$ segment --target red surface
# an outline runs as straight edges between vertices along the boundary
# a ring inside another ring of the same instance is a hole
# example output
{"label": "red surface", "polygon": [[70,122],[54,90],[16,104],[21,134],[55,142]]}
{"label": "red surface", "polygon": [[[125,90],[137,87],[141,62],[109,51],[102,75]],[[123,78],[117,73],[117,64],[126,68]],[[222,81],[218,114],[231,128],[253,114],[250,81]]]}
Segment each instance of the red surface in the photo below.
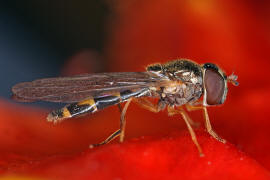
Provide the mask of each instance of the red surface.
{"label": "red surface", "polygon": [[241,179],[245,173],[245,179],[268,179],[270,176],[268,171],[243,153],[239,152],[233,145],[217,143],[214,139],[210,138],[205,133],[199,132],[199,139],[206,156],[204,157],[199,157],[197,152],[192,143],[188,133],[184,133],[170,134],[169,136],[152,139],[146,138],[142,138],[127,142],[121,145],[117,144],[94,150],[88,150],[81,154],[72,157],[58,158],[51,158],[36,165],[30,164],[30,170],[21,169],[18,171],[30,171],[48,178],[71,179],[161,179],[175,179],[177,176],[185,179],[209,179],[218,177],[222,175],[219,179],[230,179],[228,178]]}
{"label": "red surface", "polygon": [[[64,179],[116,179],[235,179],[270,179],[270,130],[270,117],[268,103],[270,96],[269,74],[270,24],[269,2],[256,3],[251,1],[201,1],[164,1],[160,0],[150,1],[122,1],[118,0],[114,7],[116,15],[110,25],[106,56],[112,62],[111,71],[142,71],[148,63],[161,62],[181,57],[193,59],[199,63],[210,62],[219,64],[228,74],[234,71],[239,77],[240,87],[234,87],[230,85],[227,99],[224,106],[209,108],[209,115],[213,126],[217,133],[229,142],[225,145],[213,140],[204,130],[202,112],[189,113],[194,120],[201,122],[201,128],[195,131],[206,157],[200,158],[180,116],[168,117],[165,112],[155,114],[139,108],[132,103],[127,113],[127,125],[126,136],[128,140],[123,144],[111,144],[91,150],[87,150],[88,144],[98,142],[118,128],[119,115],[116,106],[86,117],[66,121],[56,126],[45,122],[47,112],[33,108],[28,108],[2,101],[0,103],[0,148],[1,152],[0,165],[2,174],[12,174],[38,177]],[[137,138],[145,135],[145,138]]]}

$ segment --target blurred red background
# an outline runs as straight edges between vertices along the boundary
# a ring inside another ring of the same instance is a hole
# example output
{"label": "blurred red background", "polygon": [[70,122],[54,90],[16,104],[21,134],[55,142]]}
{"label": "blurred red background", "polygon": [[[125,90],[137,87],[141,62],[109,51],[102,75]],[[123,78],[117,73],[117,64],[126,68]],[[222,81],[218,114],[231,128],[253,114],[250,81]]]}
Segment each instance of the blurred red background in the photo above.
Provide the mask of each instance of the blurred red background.
{"label": "blurred red background", "polygon": [[[229,142],[225,145],[221,144],[210,137],[204,130],[202,112],[193,112],[189,115],[196,121],[201,122],[201,127],[196,132],[200,143],[206,156],[202,159],[198,158],[198,153],[189,136],[184,123],[179,116],[168,117],[166,112],[155,114],[140,108],[133,103],[128,110],[127,115],[126,143],[120,145],[115,141],[109,145],[91,150],[87,150],[88,145],[102,140],[119,127],[119,113],[116,107],[112,107],[92,115],[66,121],[56,126],[45,122],[47,110],[35,108],[27,108],[20,105],[7,102],[3,100],[0,104],[0,144],[2,157],[0,163],[2,173],[12,178],[10,174],[18,176],[64,179],[111,179],[115,178],[124,179],[218,179],[270,179],[270,151],[269,111],[267,105],[270,94],[269,80],[268,76],[270,61],[270,14],[268,1],[181,1],[177,0],[167,1],[158,0],[154,1],[125,1],[119,0],[109,3],[113,13],[107,20],[106,29],[107,39],[102,57],[107,60],[108,71],[143,71],[148,64],[182,58],[188,58],[200,63],[210,62],[218,64],[228,74],[233,72],[239,76],[240,85],[236,87],[229,85],[229,90],[226,102],[222,106],[209,108],[209,116],[215,131]],[[98,59],[95,53],[84,51],[72,58],[63,71],[66,74],[74,74],[72,66],[79,64],[88,64],[85,59]],[[94,71],[83,66],[78,71]],[[143,155],[147,152],[147,159]],[[138,138],[145,135],[147,138]]]}

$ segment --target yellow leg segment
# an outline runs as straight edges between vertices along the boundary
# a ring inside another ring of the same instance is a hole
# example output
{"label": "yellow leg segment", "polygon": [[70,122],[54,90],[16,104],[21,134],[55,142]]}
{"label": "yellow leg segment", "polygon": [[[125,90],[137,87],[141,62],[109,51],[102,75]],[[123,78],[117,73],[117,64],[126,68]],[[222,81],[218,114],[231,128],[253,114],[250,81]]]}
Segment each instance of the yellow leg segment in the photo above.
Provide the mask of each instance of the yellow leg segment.
{"label": "yellow leg segment", "polygon": [[196,146],[201,157],[204,156],[204,155],[201,148],[199,144],[195,133],[190,123],[190,119],[189,117],[182,107],[178,108],[180,109],[175,109],[172,107],[168,106],[168,115],[170,116],[178,114],[181,114],[186,124],[190,134],[193,142]]}
{"label": "yellow leg segment", "polygon": [[218,136],[216,132],[212,129],[211,123],[208,115],[207,108],[204,106],[196,106],[186,105],[187,110],[190,111],[199,110],[203,110],[205,121],[205,125],[208,133],[217,140],[225,144],[226,142],[226,140],[221,138],[221,137]]}
{"label": "yellow leg segment", "polygon": [[123,109],[123,111],[120,105],[118,106],[121,113],[120,120],[120,129],[117,130],[113,133],[107,138],[103,141],[97,144],[92,144],[88,147],[91,148],[95,147],[109,143],[111,141],[117,137],[120,136],[120,142],[123,142],[124,138],[125,128],[126,124],[125,115],[128,107],[132,99],[129,99],[126,103]]}
{"label": "yellow leg segment", "polygon": [[161,110],[161,107],[158,106],[158,104],[154,104],[145,98],[135,98],[133,101],[137,104],[141,106],[143,108],[152,112],[157,113]]}

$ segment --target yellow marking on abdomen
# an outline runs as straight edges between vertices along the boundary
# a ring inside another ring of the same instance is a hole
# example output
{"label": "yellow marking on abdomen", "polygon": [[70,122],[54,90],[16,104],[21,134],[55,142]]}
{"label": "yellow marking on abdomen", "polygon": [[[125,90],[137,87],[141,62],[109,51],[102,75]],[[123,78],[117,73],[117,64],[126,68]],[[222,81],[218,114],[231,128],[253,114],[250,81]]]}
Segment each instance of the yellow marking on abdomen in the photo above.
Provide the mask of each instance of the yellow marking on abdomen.
{"label": "yellow marking on abdomen", "polygon": [[81,101],[76,104],[81,105],[87,105],[91,106],[96,110],[97,109],[96,104],[96,103],[93,98],[89,98],[91,99],[88,99]]}
{"label": "yellow marking on abdomen", "polygon": [[62,118],[67,118],[72,117],[72,116],[69,110],[65,107],[64,106],[62,113]]}
{"label": "yellow marking on abdomen", "polygon": [[114,96],[119,97],[120,103],[122,99],[121,98],[120,92],[117,92],[111,95]]}
{"label": "yellow marking on abdomen", "polygon": [[76,104],[80,105],[90,105],[91,106],[95,104],[95,102],[93,98],[89,98],[91,99],[88,99],[81,101]]}

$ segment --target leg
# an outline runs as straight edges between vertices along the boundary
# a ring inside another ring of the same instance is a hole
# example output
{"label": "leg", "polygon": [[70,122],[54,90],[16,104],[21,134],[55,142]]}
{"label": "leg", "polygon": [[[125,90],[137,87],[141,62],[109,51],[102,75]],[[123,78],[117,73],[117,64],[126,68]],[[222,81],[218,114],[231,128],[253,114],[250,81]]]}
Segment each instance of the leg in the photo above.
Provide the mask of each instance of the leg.
{"label": "leg", "polygon": [[186,106],[189,111],[198,110],[202,110],[204,111],[205,125],[208,133],[217,140],[223,143],[227,143],[225,142],[227,141],[219,137],[216,133],[212,128],[208,114],[207,109],[205,106],[196,106],[186,105]]}
{"label": "leg", "polygon": [[168,115],[171,116],[177,114],[181,114],[187,126],[193,142],[196,146],[199,152],[200,156],[204,156],[204,155],[200,146],[197,140],[195,132],[193,130],[191,125],[190,124],[189,120],[188,120],[189,118],[187,114],[181,106],[179,110],[178,108],[177,110],[169,106],[168,107]]}
{"label": "leg", "polygon": [[111,134],[110,136],[100,143],[96,144],[93,144],[89,145],[89,148],[92,148],[103,145],[108,143],[120,135],[120,129],[118,129],[118,130]]}
{"label": "leg", "polygon": [[120,105],[118,106],[121,113],[120,120],[120,129],[119,129],[110,135],[110,136],[100,143],[96,144],[92,144],[88,147],[91,148],[98,146],[103,145],[108,143],[117,137],[120,136],[120,142],[123,142],[124,138],[125,127],[126,123],[125,118],[125,114],[130,103],[132,99],[129,99],[126,103],[123,109],[123,111]]}
{"label": "leg", "polygon": [[[125,125],[126,127],[125,115],[130,102],[131,102],[131,99],[125,104],[125,105],[123,109],[123,111],[120,105],[119,108],[120,112],[121,110],[120,125],[120,142],[123,142],[125,133]],[[152,104],[151,102],[146,99],[142,98],[134,98],[136,99],[132,99],[135,102],[140,105],[144,108],[150,111],[155,112],[159,112],[160,110],[160,106]]]}
{"label": "leg", "polygon": [[128,100],[125,105],[121,113],[120,118],[120,142],[122,143],[124,140],[125,130],[126,124],[125,115],[128,107],[132,99],[132,98]]}
{"label": "leg", "polygon": [[[185,113],[185,115],[187,119],[187,121],[188,121],[190,125],[194,126],[198,126],[200,124],[198,123],[193,121],[181,106],[180,108],[183,113]],[[172,110],[168,111],[168,115],[171,116],[178,114],[179,114],[179,112],[172,108],[174,110],[170,111]]]}
{"label": "leg", "polygon": [[152,112],[155,112],[156,113],[163,109],[164,109],[164,105],[162,103],[154,104],[145,98],[141,97],[143,98],[136,98],[132,100],[143,108]]}
{"label": "leg", "polygon": [[122,113],[122,107],[120,103],[116,105],[118,106],[119,109],[119,112]]}
{"label": "leg", "polygon": [[[198,122],[194,122],[188,115],[185,110],[181,107],[181,111],[186,114],[185,115],[185,116],[190,125],[197,127],[201,124]],[[174,108],[173,110],[175,111],[168,111],[168,115],[171,116],[176,115],[174,114],[179,114],[179,113],[177,110],[176,112]]]}
{"label": "leg", "polygon": [[[161,110],[161,106],[160,104],[156,105],[152,104],[151,102],[144,98],[134,98],[136,99],[132,99],[135,102],[140,105],[144,108],[152,112],[159,112]],[[125,116],[127,109],[128,106],[131,101],[131,98],[125,105],[123,109],[123,111],[120,105],[119,108],[120,112],[121,110],[120,125],[120,142],[123,142],[125,133],[125,127],[126,125]]]}

